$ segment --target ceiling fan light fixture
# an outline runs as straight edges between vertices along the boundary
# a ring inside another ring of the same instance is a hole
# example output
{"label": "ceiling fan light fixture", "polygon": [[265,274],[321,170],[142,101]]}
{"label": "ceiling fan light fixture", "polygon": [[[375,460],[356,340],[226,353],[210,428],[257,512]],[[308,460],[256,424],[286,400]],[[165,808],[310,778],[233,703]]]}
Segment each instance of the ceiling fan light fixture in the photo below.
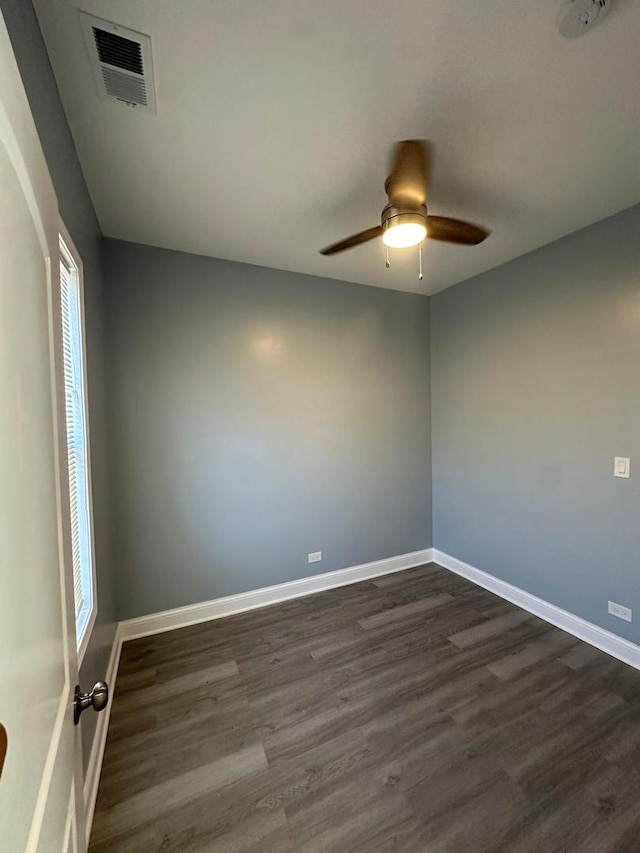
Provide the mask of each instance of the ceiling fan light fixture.
{"label": "ceiling fan light fixture", "polygon": [[[408,248],[420,244],[427,238],[455,244],[475,245],[484,241],[489,235],[490,231],[463,220],[428,214],[426,205],[431,155],[431,145],[423,140],[406,140],[395,145],[391,172],[385,183],[388,203],[382,211],[380,224],[350,236],[321,250],[322,255],[334,255],[381,237],[388,248]],[[610,0],[591,0],[591,2],[610,2]]]}
{"label": "ceiling fan light fixture", "polygon": [[384,243],[391,248],[409,248],[422,242],[427,237],[427,229],[424,217],[418,213],[399,213],[384,220],[382,238]]}

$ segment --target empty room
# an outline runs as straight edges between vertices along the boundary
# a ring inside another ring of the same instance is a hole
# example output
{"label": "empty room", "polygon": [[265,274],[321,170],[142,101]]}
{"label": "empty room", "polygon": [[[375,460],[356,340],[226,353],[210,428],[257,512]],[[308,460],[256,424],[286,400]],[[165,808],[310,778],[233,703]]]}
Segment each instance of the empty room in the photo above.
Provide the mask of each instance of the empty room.
{"label": "empty room", "polygon": [[0,424],[0,847],[3,853],[640,853],[640,0],[315,0],[0,0]]}

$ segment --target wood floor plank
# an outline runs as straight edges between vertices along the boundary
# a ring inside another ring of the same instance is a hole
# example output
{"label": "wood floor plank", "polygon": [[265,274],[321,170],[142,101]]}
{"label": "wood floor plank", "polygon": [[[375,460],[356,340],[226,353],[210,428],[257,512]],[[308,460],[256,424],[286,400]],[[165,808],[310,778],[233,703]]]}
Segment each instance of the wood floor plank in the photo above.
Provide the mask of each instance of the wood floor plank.
{"label": "wood floor plank", "polygon": [[[485,775],[476,775],[472,770],[463,777],[456,775],[442,780],[432,779],[407,793],[416,812],[426,827],[429,843],[426,849],[429,853],[449,853],[453,851],[465,851],[477,853],[497,849],[507,834],[518,822],[527,806],[526,798],[517,786],[505,774]],[[458,786],[461,782],[465,783],[461,790]]]}
{"label": "wood floor plank", "polygon": [[560,632],[546,632],[544,636],[529,643],[505,656],[487,664],[488,668],[501,679],[509,679],[521,671],[538,663],[546,658],[555,657],[561,652],[576,645],[578,641],[570,635]]}
{"label": "wood floor plank", "polygon": [[495,618],[487,620],[480,624],[449,636],[449,640],[455,645],[460,648],[466,648],[484,640],[502,633],[532,618],[529,614],[524,611],[515,611]]}
{"label": "wood floor plank", "polygon": [[[256,853],[267,850],[294,851],[293,842],[283,810],[264,812],[251,815],[248,819],[236,825],[228,832],[216,838],[215,843],[217,848],[225,853]],[[204,837],[194,833],[190,838],[189,834],[176,842],[180,845],[166,848],[181,853],[210,853],[212,846],[211,837]]]}
{"label": "wood floor plank", "polygon": [[439,608],[444,604],[451,602],[454,598],[447,592],[432,596],[410,603],[390,608],[381,612],[359,620],[359,624],[365,629],[378,627],[395,621],[402,620]]}
{"label": "wood floor plank", "polygon": [[201,766],[137,793],[104,812],[104,818],[100,823],[99,835],[106,836],[117,834],[130,827],[134,827],[155,821],[165,810],[177,807],[195,798],[224,787],[237,779],[264,770],[268,763],[262,745],[257,743],[236,752],[224,755],[212,762]]}
{"label": "wood floor plank", "polygon": [[228,618],[128,642],[123,647],[89,853],[457,853],[638,853],[640,847],[640,673],[435,565],[431,564]]}

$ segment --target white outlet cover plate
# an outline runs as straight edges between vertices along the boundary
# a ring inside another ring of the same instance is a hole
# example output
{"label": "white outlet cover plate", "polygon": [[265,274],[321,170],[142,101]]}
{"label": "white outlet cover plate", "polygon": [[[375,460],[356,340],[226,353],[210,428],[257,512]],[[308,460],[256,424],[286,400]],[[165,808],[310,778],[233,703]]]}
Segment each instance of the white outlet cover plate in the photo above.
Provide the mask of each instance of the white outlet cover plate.
{"label": "white outlet cover plate", "polygon": [[629,622],[632,622],[632,610],[624,606],[611,601],[608,601],[608,613]]}
{"label": "white outlet cover plate", "polygon": [[311,553],[308,554],[308,563],[320,562],[322,559],[322,553],[320,550],[319,552],[315,552]]}

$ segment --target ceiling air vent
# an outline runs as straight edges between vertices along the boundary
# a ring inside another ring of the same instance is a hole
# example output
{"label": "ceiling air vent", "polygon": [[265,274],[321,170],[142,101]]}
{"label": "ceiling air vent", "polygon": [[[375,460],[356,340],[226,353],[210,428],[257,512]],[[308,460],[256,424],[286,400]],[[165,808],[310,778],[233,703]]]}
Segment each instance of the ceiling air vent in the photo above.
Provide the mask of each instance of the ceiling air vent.
{"label": "ceiling air vent", "polygon": [[93,74],[99,96],[104,97],[112,97],[130,106],[156,112],[156,105],[150,37],[81,12],[79,12]]}

